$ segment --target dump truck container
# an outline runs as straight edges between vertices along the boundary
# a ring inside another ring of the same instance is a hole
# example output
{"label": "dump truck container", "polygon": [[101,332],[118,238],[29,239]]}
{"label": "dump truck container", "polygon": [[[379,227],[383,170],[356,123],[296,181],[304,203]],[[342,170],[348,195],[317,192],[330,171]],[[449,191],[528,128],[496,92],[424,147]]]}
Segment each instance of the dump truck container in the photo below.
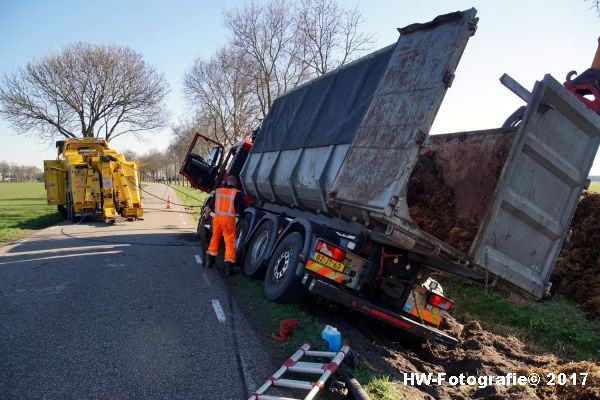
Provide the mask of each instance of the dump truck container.
{"label": "dump truck container", "polygon": [[584,187],[600,141],[600,118],[570,93],[549,74],[537,83],[528,98],[524,116],[517,127],[429,136],[429,132],[446,91],[451,84],[464,48],[476,29],[476,11],[472,9],[443,16],[425,24],[417,24],[401,29],[398,42],[295,89],[276,99],[259,132],[241,174],[244,190],[263,207],[274,205],[328,217],[365,227],[372,239],[463,268],[486,272],[491,282],[508,285],[523,294],[538,298],[544,294],[556,258],[565,239],[580,193]]}

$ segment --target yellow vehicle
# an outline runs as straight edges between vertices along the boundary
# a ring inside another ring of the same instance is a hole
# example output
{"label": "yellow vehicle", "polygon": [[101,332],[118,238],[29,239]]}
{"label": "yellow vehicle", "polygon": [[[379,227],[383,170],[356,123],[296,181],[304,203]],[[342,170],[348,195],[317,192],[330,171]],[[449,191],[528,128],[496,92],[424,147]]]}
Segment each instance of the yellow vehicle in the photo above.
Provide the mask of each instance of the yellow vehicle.
{"label": "yellow vehicle", "polygon": [[143,214],[140,197],[140,178],[139,161],[127,161],[123,155],[110,149],[106,140],[90,138],[59,140],[56,144],[58,152],[57,160],[44,160],[44,175],[48,204],[56,205],[65,218],[76,221],[84,217],[101,217],[108,222],[115,222],[117,217],[121,216],[130,220],[141,218]]}

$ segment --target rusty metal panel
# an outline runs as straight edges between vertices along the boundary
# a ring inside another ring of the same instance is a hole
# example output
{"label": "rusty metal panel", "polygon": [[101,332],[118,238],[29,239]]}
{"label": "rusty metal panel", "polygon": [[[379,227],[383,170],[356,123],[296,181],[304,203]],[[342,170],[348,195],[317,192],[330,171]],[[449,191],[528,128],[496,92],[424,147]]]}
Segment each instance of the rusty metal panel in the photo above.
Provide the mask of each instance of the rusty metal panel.
{"label": "rusty metal panel", "polygon": [[[428,24],[410,26],[403,29],[394,52],[355,137],[333,186],[330,197],[335,206],[339,207],[343,214],[361,218],[365,210],[392,216],[396,211],[397,206],[403,203],[407,183],[421,147],[427,138],[429,131],[467,43],[476,28],[476,9],[449,14]],[[406,210],[404,205],[399,212]]]}
{"label": "rusty metal panel", "polygon": [[535,297],[542,297],[557,257],[564,240],[582,190],[585,184],[600,142],[600,117],[587,108],[551,76],[547,75],[542,82],[536,83],[530,102],[497,185],[493,200],[483,221],[471,249],[472,262],[484,268],[496,276]]}

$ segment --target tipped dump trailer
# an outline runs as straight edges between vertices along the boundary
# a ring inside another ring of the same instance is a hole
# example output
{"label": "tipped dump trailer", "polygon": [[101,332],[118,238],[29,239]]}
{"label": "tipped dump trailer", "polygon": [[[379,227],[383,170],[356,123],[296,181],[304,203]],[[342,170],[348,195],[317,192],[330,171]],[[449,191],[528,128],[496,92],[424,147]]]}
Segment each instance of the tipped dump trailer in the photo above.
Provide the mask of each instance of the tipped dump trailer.
{"label": "tipped dump trailer", "polygon": [[[477,28],[476,9],[436,17],[433,21],[401,28],[398,42],[288,92],[275,100],[248,152],[236,150],[243,162],[222,162],[217,147],[204,170],[214,172],[216,188],[227,174],[239,175],[250,204],[238,229],[238,256],[248,277],[265,277],[265,294],[271,301],[294,301],[309,291],[419,335],[452,345],[456,341],[436,328],[452,304],[431,274],[442,271],[490,285],[502,285],[528,297],[541,298],[548,289],[548,280],[588,176],[600,139],[600,118],[548,74],[530,92],[506,78],[504,83],[528,103],[518,118],[497,129],[429,136],[429,131],[467,43]],[[208,174],[192,173],[194,154],[190,154],[181,171],[198,187],[208,187]],[[202,218],[200,231],[210,227]]]}
{"label": "tipped dump trailer", "polygon": [[120,216],[131,220],[141,218],[143,214],[140,192],[140,170],[138,161],[127,161],[123,155],[109,148],[108,144],[105,140],[90,138],[71,139],[56,142],[58,155],[57,160],[44,160],[44,173],[48,204],[55,205],[64,217],[74,222],[79,221],[82,217],[101,218],[108,222],[115,222],[116,218]]}

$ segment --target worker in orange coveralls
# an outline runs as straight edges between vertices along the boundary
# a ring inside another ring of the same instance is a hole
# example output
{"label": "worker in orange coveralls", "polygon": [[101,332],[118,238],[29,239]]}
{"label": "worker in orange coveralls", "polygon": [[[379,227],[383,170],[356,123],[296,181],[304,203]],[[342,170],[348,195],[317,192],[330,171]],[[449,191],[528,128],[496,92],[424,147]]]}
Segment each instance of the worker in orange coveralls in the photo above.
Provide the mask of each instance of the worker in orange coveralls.
{"label": "worker in orange coveralls", "polygon": [[221,240],[222,235],[225,241],[225,273],[229,276],[233,275],[233,269],[236,258],[236,250],[235,246],[236,236],[236,227],[235,222],[236,216],[240,215],[244,209],[243,195],[241,191],[236,188],[237,184],[237,180],[235,176],[228,176],[225,187],[216,189],[214,196],[206,203],[210,211],[204,214],[207,215],[214,211],[212,226],[212,237],[207,252],[207,261],[206,266],[210,268],[214,265],[215,258],[218,253]]}

